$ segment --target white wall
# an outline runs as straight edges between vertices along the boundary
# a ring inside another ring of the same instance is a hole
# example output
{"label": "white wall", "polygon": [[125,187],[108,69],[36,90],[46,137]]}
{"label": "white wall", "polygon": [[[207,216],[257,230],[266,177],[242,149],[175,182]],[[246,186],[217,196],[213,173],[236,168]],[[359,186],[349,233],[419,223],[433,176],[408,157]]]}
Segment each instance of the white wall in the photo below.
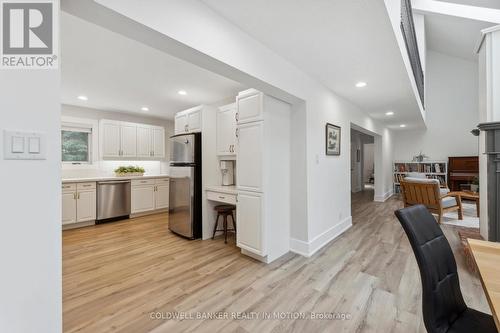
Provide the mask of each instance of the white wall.
{"label": "white wall", "polygon": [[432,51],[428,51],[426,84],[427,98],[427,130],[401,131],[395,131],[395,160],[410,160],[421,151],[434,160],[446,160],[450,156],[469,156],[478,155],[478,138],[473,136],[470,132],[479,123],[478,108],[478,64]]}
{"label": "white wall", "polygon": [[[141,1],[126,1],[104,0],[99,2],[134,21],[118,18],[111,13],[94,15],[92,10],[99,11],[100,7],[93,2],[81,1],[66,1],[63,8],[76,15],[81,15],[86,19],[144,42],[205,68],[282,99],[295,105],[304,103],[306,121],[300,116],[292,118],[292,129],[305,125],[306,141],[306,150],[293,155],[293,164],[306,162],[305,166],[292,169],[292,179],[306,179],[307,184],[301,183],[296,189],[307,187],[307,203],[301,195],[292,194],[292,216],[307,214],[307,220],[299,219],[292,220],[292,246],[297,252],[311,254],[348,227],[351,223],[350,200],[349,128],[352,122],[381,136],[381,158],[392,161],[392,149],[390,132],[351,103],[341,98],[278,55],[198,1],[192,0],[150,1],[146,8]],[[327,121],[342,127],[342,156],[325,156],[325,125]],[[389,191],[392,186],[383,181],[378,191]],[[132,21],[138,22],[162,34],[153,34]],[[383,179],[392,179],[390,167]],[[84,5],[85,10],[77,10]]]}
{"label": "white wall", "polygon": [[374,166],[374,144],[364,144],[363,147],[363,182],[366,183],[368,182],[370,177],[373,172]]}
{"label": "white wall", "polygon": [[3,133],[0,136],[0,193],[2,230],[0,234],[0,260],[1,264],[0,289],[0,332],[19,333],[62,332],[62,279],[61,245],[60,158],[60,70],[0,70],[0,129],[44,132],[47,137],[47,159],[38,161],[13,161],[3,160]]}
{"label": "white wall", "polygon": [[[120,112],[114,112],[63,104],[61,108],[62,117],[67,117],[87,119],[98,121],[104,119],[139,123],[165,127],[165,136],[166,140],[165,147],[166,160],[160,161],[110,161],[98,159],[94,162],[92,166],[84,165],[72,166],[74,165],[63,164],[62,178],[87,177],[109,176],[114,174],[114,169],[122,165],[137,165],[143,167],[146,171],[146,175],[155,175],[168,173],[168,162],[170,146],[167,139],[174,134],[174,121],[152,117],[131,114]],[[100,132],[97,131],[97,138]]]}

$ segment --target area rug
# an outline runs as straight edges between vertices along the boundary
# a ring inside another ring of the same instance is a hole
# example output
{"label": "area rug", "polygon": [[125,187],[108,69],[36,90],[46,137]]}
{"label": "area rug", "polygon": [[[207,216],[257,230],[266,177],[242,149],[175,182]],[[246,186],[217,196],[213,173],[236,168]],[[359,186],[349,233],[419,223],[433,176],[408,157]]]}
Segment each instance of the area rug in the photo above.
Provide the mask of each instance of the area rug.
{"label": "area rug", "polygon": [[479,228],[479,219],[477,216],[477,212],[475,203],[466,203],[462,202],[463,214],[463,220],[458,220],[458,215],[457,211],[445,213],[442,218],[442,223],[444,224],[451,225],[468,228]]}

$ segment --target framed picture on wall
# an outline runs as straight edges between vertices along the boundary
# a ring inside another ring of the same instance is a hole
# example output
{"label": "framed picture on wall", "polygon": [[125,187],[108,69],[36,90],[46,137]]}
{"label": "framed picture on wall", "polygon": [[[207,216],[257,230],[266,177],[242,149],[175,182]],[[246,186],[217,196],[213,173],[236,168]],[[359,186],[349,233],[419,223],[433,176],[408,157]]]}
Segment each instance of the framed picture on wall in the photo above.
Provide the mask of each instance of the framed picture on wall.
{"label": "framed picture on wall", "polygon": [[326,155],[340,155],[341,143],[341,127],[328,123],[326,125]]}

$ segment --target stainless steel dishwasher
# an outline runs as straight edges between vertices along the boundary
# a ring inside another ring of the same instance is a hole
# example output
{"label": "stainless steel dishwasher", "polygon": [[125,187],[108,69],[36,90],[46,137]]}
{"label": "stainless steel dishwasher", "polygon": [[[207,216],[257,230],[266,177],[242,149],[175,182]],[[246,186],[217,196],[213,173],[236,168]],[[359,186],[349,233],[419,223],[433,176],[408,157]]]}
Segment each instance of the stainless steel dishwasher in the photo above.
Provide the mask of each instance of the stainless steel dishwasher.
{"label": "stainless steel dishwasher", "polygon": [[127,218],[131,213],[131,180],[117,180],[115,181],[103,181],[97,183],[97,223],[104,222],[108,220],[117,220],[121,218]]}

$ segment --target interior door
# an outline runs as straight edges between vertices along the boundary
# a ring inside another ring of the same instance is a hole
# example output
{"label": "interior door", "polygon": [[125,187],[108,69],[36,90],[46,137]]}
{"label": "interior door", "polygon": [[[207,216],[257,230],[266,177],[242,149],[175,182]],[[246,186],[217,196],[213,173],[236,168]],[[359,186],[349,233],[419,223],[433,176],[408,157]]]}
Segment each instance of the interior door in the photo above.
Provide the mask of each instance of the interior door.
{"label": "interior door", "polygon": [[120,131],[120,127],[119,123],[103,123],[101,132],[103,137],[103,145],[102,143],[103,155],[105,157],[120,157],[120,135],[121,137]]}
{"label": "interior door", "polygon": [[237,133],[238,133],[237,142],[238,150],[236,167],[237,175],[237,187],[241,190],[262,192],[262,180],[263,174],[262,170],[263,146],[263,122],[253,122],[247,124],[239,125]]}
{"label": "interior door", "polygon": [[137,157],[137,126],[134,124],[121,124],[121,143],[122,157]]}
{"label": "interior door", "polygon": [[148,158],[152,157],[152,149],[151,145],[152,139],[152,131],[151,127],[143,126],[138,126],[137,129],[137,156],[140,157],[148,157]]}

